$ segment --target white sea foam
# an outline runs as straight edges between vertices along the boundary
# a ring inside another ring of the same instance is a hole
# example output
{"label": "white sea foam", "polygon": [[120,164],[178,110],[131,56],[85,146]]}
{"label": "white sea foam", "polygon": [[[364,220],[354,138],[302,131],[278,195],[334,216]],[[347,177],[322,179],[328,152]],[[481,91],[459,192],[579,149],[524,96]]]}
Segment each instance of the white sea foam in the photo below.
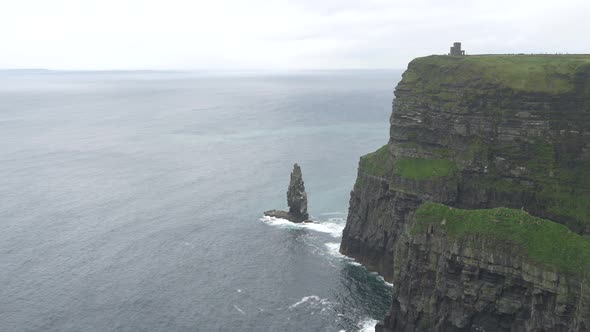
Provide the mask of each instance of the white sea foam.
{"label": "white sea foam", "polygon": [[375,326],[378,322],[377,320],[370,318],[366,318],[368,319],[365,319],[358,324],[359,330],[359,332],[371,332],[375,330]]}
{"label": "white sea foam", "polygon": [[344,215],[347,213],[343,212],[328,212],[320,214],[321,215]]}
{"label": "white sea foam", "polygon": [[342,236],[342,232],[344,228],[344,225],[332,222],[324,222],[320,223],[307,223],[303,224],[304,227],[312,230],[324,233],[327,233],[336,238],[340,237]]}
{"label": "white sea foam", "polygon": [[292,309],[306,302],[311,301],[320,301],[321,299],[320,297],[315,295],[310,295],[312,296],[306,296],[304,297],[299,301],[288,307]]}
{"label": "white sea foam", "polygon": [[389,287],[393,287],[393,284],[386,281],[385,280],[382,276],[378,275],[377,274],[377,278],[382,281],[385,285]]}
{"label": "white sea foam", "polygon": [[233,305],[234,308],[243,315],[247,315],[246,314],[242,309],[235,305]]}
{"label": "white sea foam", "polygon": [[376,278],[383,282],[386,286],[391,287],[393,287],[393,284],[386,281],[385,280],[383,277],[376,272],[370,272],[371,274],[376,276]]}
{"label": "white sea foam", "polygon": [[326,246],[328,254],[332,256],[343,260],[347,262],[348,264],[357,266],[361,266],[362,265],[354,260],[354,259],[347,256],[343,255],[339,252],[340,244],[341,243],[333,243],[329,242],[324,244]]}
{"label": "white sea foam", "polygon": [[260,220],[270,225],[275,226],[280,228],[295,229],[307,229],[323,233],[327,233],[336,238],[341,237],[344,227],[344,223],[340,222],[340,223],[334,221],[338,220],[342,220],[342,218],[331,218],[325,222],[297,223],[291,222],[285,219],[266,216],[263,216]]}
{"label": "white sea foam", "polygon": [[316,295],[309,295],[311,296],[306,296],[304,297],[299,301],[289,306],[289,309],[293,309],[299,306],[304,304],[308,304],[314,306],[318,305],[322,305],[322,306],[331,304],[331,302],[326,299],[323,299]]}
{"label": "white sea foam", "polygon": [[326,246],[326,247],[330,255],[339,258],[347,258],[346,256],[342,255],[339,251],[340,243],[332,242],[334,243],[331,242],[323,244]]}

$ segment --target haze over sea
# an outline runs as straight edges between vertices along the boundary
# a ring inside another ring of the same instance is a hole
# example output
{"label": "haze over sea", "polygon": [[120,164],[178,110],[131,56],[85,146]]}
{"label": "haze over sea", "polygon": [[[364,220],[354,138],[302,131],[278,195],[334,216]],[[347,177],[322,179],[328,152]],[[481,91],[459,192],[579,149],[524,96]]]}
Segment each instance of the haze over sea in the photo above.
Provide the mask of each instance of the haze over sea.
{"label": "haze over sea", "polygon": [[[392,91],[402,72],[384,71],[325,71],[285,73],[104,72],[0,71],[0,272],[0,330],[9,331],[354,331],[372,327],[373,320],[382,318],[390,304],[391,288],[376,275],[337,253],[359,157],[387,143]],[[292,166],[296,162],[301,165],[308,195],[310,213],[317,224],[299,225],[261,218],[264,209],[286,209],[286,191]]]}

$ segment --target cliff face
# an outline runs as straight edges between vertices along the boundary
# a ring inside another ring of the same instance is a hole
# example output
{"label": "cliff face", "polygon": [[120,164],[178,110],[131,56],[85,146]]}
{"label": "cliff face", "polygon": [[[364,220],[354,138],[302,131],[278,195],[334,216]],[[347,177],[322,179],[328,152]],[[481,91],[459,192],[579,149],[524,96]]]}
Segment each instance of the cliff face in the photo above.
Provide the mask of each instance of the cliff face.
{"label": "cliff face", "polygon": [[453,209],[447,206],[428,203],[421,206],[408,224],[409,231],[403,234],[395,245],[394,290],[395,298],[391,311],[383,324],[393,331],[587,331],[590,327],[590,296],[588,280],[590,265],[590,239],[570,232],[567,228],[549,221],[533,217],[521,210],[497,209],[476,211]]}
{"label": "cliff face", "polygon": [[[400,245],[405,242],[407,255],[450,255],[451,244],[442,240],[428,241],[411,236],[407,231],[415,211],[423,202],[431,201],[463,209],[488,209],[498,207],[522,209],[533,215],[561,223],[577,234],[590,234],[590,120],[590,56],[472,56],[464,57],[430,56],[412,61],[395,90],[389,143],[375,152],[361,158],[357,181],[351,194],[348,218],[341,246],[341,253],[351,256],[403,289],[406,281],[399,271]],[[432,256],[419,261],[417,257],[403,261],[414,266],[411,275],[418,279],[428,271],[420,267],[432,263]],[[394,294],[394,314],[399,313],[395,307],[403,305]],[[430,291],[438,290],[439,284],[429,284]],[[538,286],[533,282],[526,289],[532,291]],[[414,330],[400,325],[395,325],[398,330]],[[449,325],[459,329],[458,320]],[[409,250],[419,243],[419,249]],[[441,331],[454,330],[441,327]]]}

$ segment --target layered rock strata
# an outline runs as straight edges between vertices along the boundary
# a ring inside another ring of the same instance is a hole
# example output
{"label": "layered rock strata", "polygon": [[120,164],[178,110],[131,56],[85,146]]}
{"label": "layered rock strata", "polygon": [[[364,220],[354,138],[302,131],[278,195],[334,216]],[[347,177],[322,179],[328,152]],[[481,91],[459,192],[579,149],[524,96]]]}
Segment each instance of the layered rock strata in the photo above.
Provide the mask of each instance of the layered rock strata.
{"label": "layered rock strata", "polygon": [[572,233],[565,227],[547,220],[533,217],[524,211],[507,209],[469,210],[454,209],[447,206],[428,203],[421,205],[407,226],[409,231],[401,235],[394,248],[394,299],[392,309],[382,324],[384,331],[588,331],[590,327],[590,238]]}
{"label": "layered rock strata", "polygon": [[[357,180],[351,194],[348,219],[343,234],[341,252],[358,260],[369,268],[378,272],[402,290],[412,278],[420,279],[433,273],[422,265],[442,261],[429,256],[451,257],[458,262],[468,259],[458,247],[466,244],[445,242],[442,237],[434,242],[411,235],[408,229],[417,208],[424,202],[435,202],[462,209],[487,209],[505,207],[524,210],[532,215],[563,224],[573,232],[590,236],[590,114],[590,56],[474,56],[464,57],[430,56],[412,61],[395,90],[389,143],[375,152],[361,158]],[[398,331],[418,331],[418,325],[386,324],[422,312],[398,310],[406,305],[399,300],[399,292],[395,292],[391,317],[384,326]],[[424,325],[438,331],[472,331],[476,326],[450,319],[448,325],[435,325],[435,319]],[[440,295],[447,291],[435,282],[423,286]],[[514,277],[506,274],[510,267],[502,265],[495,270],[505,279]],[[502,317],[493,315],[485,318],[495,322],[485,326],[501,326]],[[402,278],[399,264],[406,264],[411,278]],[[533,292],[539,285],[529,278],[525,290]],[[400,262],[401,245],[410,257]],[[475,309],[482,314],[492,309],[484,306]],[[582,330],[583,326],[568,323],[570,327]],[[525,326],[524,330],[535,330],[529,325],[509,325]],[[548,309],[532,305],[542,313]],[[417,293],[417,300],[429,298]],[[580,303],[573,310],[580,310]],[[506,250],[495,254],[507,254]]]}

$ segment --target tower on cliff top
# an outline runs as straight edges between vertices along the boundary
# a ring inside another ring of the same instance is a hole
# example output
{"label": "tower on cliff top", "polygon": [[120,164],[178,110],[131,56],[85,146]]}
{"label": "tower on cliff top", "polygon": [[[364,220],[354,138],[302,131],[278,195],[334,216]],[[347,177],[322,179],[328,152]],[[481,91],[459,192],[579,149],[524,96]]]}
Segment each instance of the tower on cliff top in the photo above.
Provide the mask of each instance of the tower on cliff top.
{"label": "tower on cliff top", "polygon": [[465,55],[465,51],[463,50],[461,50],[461,42],[454,42],[452,47],[450,47],[450,51],[449,55],[454,56],[460,56]]}

